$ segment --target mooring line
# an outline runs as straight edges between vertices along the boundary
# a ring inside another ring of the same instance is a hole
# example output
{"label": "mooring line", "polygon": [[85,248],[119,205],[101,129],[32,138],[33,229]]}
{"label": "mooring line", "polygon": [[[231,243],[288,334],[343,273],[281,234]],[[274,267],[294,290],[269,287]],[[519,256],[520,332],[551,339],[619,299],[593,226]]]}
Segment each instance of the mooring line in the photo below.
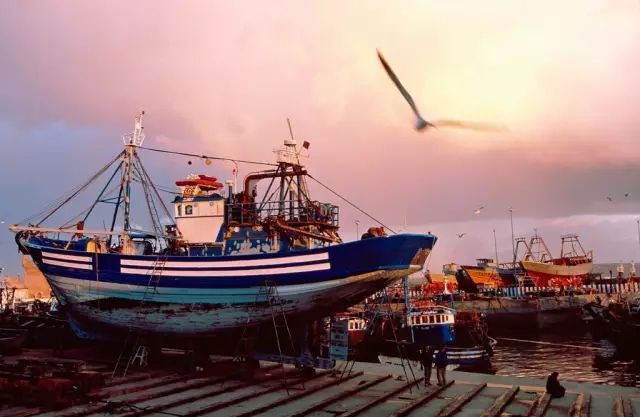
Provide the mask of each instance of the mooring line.
{"label": "mooring line", "polygon": [[552,346],[565,347],[580,349],[594,350],[601,351],[609,351],[609,349],[590,346],[572,345],[547,342],[520,339],[510,338],[499,337],[495,337],[495,339],[500,340],[528,343],[535,344],[539,344]]}

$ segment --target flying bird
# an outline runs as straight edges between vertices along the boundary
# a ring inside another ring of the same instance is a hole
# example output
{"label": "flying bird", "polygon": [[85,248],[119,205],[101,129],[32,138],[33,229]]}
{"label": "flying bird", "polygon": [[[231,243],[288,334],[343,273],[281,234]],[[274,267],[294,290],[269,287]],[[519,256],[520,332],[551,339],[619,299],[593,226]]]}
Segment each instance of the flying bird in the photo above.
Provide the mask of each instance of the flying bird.
{"label": "flying bird", "polygon": [[624,197],[625,196],[626,197],[630,196],[630,193],[625,193]]}
{"label": "flying bird", "polygon": [[612,198],[611,197],[607,197],[607,199],[611,202],[612,202]]}
{"label": "flying bird", "polygon": [[457,234],[458,238],[462,238],[463,236],[467,234],[468,233],[463,233],[461,234]]}
{"label": "flying bird", "polygon": [[481,214],[480,213],[483,209],[485,207],[481,206],[479,206],[475,209],[474,213],[477,215],[477,214]]}
{"label": "flying bird", "polygon": [[431,122],[424,119],[421,115],[412,97],[404,87],[379,50],[378,49],[377,54],[379,59],[387,74],[391,79],[402,95],[408,103],[413,111],[417,119],[415,127],[416,131],[422,131],[430,127],[436,128],[439,127],[448,127],[463,128],[478,131],[503,131],[508,130],[505,126],[486,123],[474,122],[466,122],[454,120],[442,120]]}

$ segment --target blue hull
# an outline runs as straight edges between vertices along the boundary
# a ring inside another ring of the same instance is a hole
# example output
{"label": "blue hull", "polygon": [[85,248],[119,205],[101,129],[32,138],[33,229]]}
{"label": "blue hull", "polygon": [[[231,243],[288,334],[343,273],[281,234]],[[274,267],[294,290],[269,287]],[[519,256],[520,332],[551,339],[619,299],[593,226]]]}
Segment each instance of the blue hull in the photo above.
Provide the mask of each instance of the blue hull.
{"label": "blue hull", "polygon": [[158,255],[138,256],[57,249],[52,240],[32,238],[24,244],[35,263],[47,279],[79,337],[93,339],[110,339],[112,332],[129,328],[155,334],[186,336],[210,335],[221,331],[245,326],[248,320],[257,323],[271,319],[271,311],[264,297],[256,299],[265,281],[273,281],[288,317],[292,315],[311,320],[344,310],[406,275],[421,269],[437,238],[432,235],[404,234],[368,239],[315,249],[286,252],[225,256],[168,256],[160,267]]}
{"label": "blue hull", "polygon": [[454,326],[452,323],[451,325],[413,326],[413,332],[410,327],[404,327],[404,339],[420,346],[439,346],[443,343],[452,343],[456,340]]}

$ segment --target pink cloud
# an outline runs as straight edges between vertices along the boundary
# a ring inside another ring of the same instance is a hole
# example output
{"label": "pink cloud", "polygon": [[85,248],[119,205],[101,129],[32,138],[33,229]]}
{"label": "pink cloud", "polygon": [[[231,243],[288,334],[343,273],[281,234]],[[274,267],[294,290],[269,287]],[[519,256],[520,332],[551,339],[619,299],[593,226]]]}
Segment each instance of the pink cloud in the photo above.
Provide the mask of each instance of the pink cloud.
{"label": "pink cloud", "polygon": [[[61,120],[71,125],[103,125],[116,132],[130,131],[131,116],[145,108],[147,134],[161,145],[187,151],[270,161],[272,151],[288,134],[285,118],[291,117],[297,138],[312,142],[309,167],[316,176],[380,218],[393,219],[400,203],[409,211],[409,221],[464,219],[470,207],[478,203],[501,208],[518,203],[531,215],[567,214],[573,210],[588,211],[610,210],[593,204],[616,187],[629,188],[639,152],[635,142],[640,129],[636,122],[640,101],[640,80],[637,75],[640,53],[637,3],[630,2],[572,1],[524,3],[508,1],[462,2],[423,1],[313,2],[283,1],[277,4],[197,1],[80,2],[59,0],[33,6],[16,2],[5,5],[0,21],[0,50],[5,58],[0,77],[5,99],[0,99],[0,117],[24,128]],[[477,134],[442,130],[420,135],[413,131],[410,111],[381,68],[375,54],[376,47],[382,51],[429,118],[454,118],[507,123],[511,134]],[[316,187],[319,198],[335,198]],[[628,205],[617,210],[634,211],[638,205]],[[345,222],[356,216],[345,208]]]}

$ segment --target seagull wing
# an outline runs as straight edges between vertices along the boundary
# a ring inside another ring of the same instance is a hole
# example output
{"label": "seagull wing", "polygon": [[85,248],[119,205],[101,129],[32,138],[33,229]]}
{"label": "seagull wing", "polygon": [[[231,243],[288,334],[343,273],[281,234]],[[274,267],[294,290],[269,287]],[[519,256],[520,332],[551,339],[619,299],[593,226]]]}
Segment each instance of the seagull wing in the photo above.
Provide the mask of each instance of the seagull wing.
{"label": "seagull wing", "polygon": [[381,63],[388,75],[401,93],[412,109],[418,118],[420,114],[415,103],[413,99],[409,93],[404,87],[381,53],[377,51],[378,56],[381,62]]}
{"label": "seagull wing", "polygon": [[474,122],[454,120],[440,120],[432,122],[437,128],[444,127],[448,127],[465,129],[477,131],[502,132],[510,130],[506,126],[502,125],[489,123],[479,122]]}

